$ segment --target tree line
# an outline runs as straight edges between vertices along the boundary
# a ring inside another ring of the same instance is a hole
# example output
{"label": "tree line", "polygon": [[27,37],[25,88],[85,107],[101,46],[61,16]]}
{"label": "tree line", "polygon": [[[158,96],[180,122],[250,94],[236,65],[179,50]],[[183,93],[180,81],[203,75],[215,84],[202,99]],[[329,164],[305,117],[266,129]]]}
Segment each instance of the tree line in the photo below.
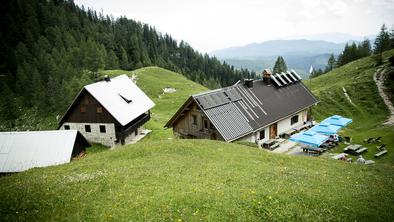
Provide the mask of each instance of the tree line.
{"label": "tree line", "polygon": [[316,70],[311,74],[311,78],[324,74],[328,72],[337,67],[339,67],[356,60],[362,58],[372,55],[374,55],[375,60],[377,65],[380,65],[382,62],[382,57],[381,53],[394,48],[394,28],[389,32],[385,24],[383,24],[375,40],[372,48],[371,44],[369,39],[366,39],[361,42],[357,44],[355,42],[351,43],[346,43],[343,51],[336,58],[332,53],[329,58],[325,69],[320,69]]}
{"label": "tree line", "polygon": [[63,113],[83,85],[93,82],[97,76],[98,70],[105,69],[121,69],[130,70],[153,65],[162,67],[182,74],[192,80],[211,88],[216,88],[230,85],[242,78],[254,78],[256,74],[245,69],[239,70],[228,64],[206,54],[201,54],[183,41],[178,42],[168,34],[159,33],[153,26],[122,17],[115,19],[111,16],[102,14],[92,10],[78,7],[72,0],[5,0],[0,6],[0,12],[3,18],[0,22],[0,85],[0,120],[4,120],[9,122],[8,128],[13,128],[13,120],[23,114],[25,109],[35,109],[45,115],[49,113]]}

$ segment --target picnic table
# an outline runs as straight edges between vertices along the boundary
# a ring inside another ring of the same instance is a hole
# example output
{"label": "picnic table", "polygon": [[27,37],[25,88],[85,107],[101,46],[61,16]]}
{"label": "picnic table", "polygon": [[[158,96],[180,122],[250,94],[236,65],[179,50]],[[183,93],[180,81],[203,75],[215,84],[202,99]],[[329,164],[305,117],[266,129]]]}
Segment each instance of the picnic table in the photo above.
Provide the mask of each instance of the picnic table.
{"label": "picnic table", "polygon": [[368,150],[369,149],[365,147],[361,147],[363,146],[358,144],[355,144],[347,146],[344,150],[345,153],[348,153],[353,155],[357,155],[362,153]]}
{"label": "picnic table", "polygon": [[270,147],[273,146],[276,142],[276,140],[274,139],[270,139],[262,143],[262,147],[270,149],[268,148],[272,148]]}
{"label": "picnic table", "polygon": [[298,132],[298,131],[294,129],[289,129],[291,130],[288,130],[284,132],[280,135],[280,137],[285,138],[287,139],[291,137],[291,135],[292,135]]}
{"label": "picnic table", "polygon": [[313,126],[313,123],[309,121],[308,122],[300,126],[293,128],[293,130],[296,130],[298,132],[304,129],[305,129],[309,128]]}
{"label": "picnic table", "polygon": [[374,155],[375,158],[377,158],[383,155],[387,154],[387,150],[383,150],[379,152]]}

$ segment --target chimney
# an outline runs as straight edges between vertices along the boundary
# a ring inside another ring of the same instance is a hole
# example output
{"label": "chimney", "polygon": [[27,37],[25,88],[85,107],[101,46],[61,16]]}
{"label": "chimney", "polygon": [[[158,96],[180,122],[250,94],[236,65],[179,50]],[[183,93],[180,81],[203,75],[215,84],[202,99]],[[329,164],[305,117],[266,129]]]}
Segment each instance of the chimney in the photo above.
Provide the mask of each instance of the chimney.
{"label": "chimney", "polygon": [[244,82],[245,80],[245,85],[249,88],[253,88],[253,79],[245,79]]}
{"label": "chimney", "polygon": [[106,82],[110,82],[110,78],[107,74],[106,76],[105,74],[104,79]]}
{"label": "chimney", "polygon": [[271,82],[271,76],[272,74],[270,70],[268,69],[264,69],[263,74],[262,72],[263,80],[266,84],[270,84]]}

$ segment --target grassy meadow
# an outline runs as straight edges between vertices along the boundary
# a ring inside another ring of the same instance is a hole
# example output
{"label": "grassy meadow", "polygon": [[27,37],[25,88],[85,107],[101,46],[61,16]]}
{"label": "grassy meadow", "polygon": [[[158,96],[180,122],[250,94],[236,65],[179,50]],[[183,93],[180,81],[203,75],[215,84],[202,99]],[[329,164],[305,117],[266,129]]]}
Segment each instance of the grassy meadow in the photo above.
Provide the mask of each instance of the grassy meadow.
{"label": "grassy meadow", "polygon": [[26,172],[0,178],[0,214],[3,221],[256,221],[260,220],[265,221],[388,221],[392,219],[394,188],[393,167],[383,166],[378,168],[345,163],[327,159],[276,154],[237,144],[203,140],[150,140],[111,151],[99,152],[69,164],[41,169],[33,169]]}
{"label": "grassy meadow", "polygon": [[[165,124],[175,113],[178,109],[191,95],[208,89],[199,84],[189,80],[182,75],[168,70],[157,67],[147,67],[133,71],[115,70],[102,71],[101,74],[104,75],[114,76],[122,74],[126,74],[129,76],[138,76],[137,85],[153,100],[156,105],[151,111],[151,120],[143,126],[154,131],[148,135],[147,139],[165,139],[172,138],[172,129],[164,129]],[[175,88],[177,92],[171,93],[163,93],[163,88]]]}
{"label": "grassy meadow", "polygon": [[[21,173],[0,177],[0,218],[4,221],[391,221],[394,215],[394,195],[393,128],[380,125],[387,117],[388,111],[378,94],[372,79],[374,68],[372,59],[366,57],[307,82],[321,103],[312,110],[318,121],[334,113],[353,118],[354,122],[340,134],[353,136],[353,143],[362,143],[362,139],[373,136],[383,136],[382,141],[388,144],[389,154],[378,160],[375,166],[365,166],[337,161],[331,159],[277,154],[240,144],[203,140],[180,140],[173,138],[171,129],[163,129],[164,125],[190,95],[205,90],[203,86],[188,80],[180,74],[156,67],[149,67],[132,71],[114,70],[100,72],[113,76],[121,74],[138,75],[137,85],[157,104],[152,110],[152,118],[145,126],[154,132],[136,144],[128,145],[112,151],[97,144],[89,149],[85,157],[64,165],[33,169]],[[343,95],[342,87],[345,87],[356,106],[352,106]],[[176,93],[162,93],[165,87],[176,88]],[[367,158],[374,154],[374,144],[369,146]],[[393,55],[394,51],[389,51],[384,56]],[[341,147],[333,152],[340,152]]]}
{"label": "grassy meadow", "polygon": [[[373,58],[369,57],[357,60],[334,70],[324,75],[309,80],[305,80],[306,84],[318,98],[321,102],[312,110],[314,117],[319,121],[334,114],[338,114],[353,119],[353,122],[339,134],[352,137],[352,143],[360,144],[368,148],[368,152],[362,155],[368,159],[374,159],[374,154],[378,152],[376,146],[387,143],[388,155],[383,156],[377,160],[377,164],[386,163],[394,166],[394,127],[381,124],[386,121],[389,115],[389,111],[378,93],[378,90],[373,79],[373,75],[377,69],[388,65],[388,58],[394,55],[394,49],[383,53],[385,64],[379,67],[375,67],[375,62]],[[378,137],[382,135],[381,143],[367,144],[362,141],[370,137]],[[350,98],[355,105],[352,105],[345,97],[342,87],[345,88]],[[346,145],[342,144],[339,148],[333,150],[333,152],[342,152]]]}

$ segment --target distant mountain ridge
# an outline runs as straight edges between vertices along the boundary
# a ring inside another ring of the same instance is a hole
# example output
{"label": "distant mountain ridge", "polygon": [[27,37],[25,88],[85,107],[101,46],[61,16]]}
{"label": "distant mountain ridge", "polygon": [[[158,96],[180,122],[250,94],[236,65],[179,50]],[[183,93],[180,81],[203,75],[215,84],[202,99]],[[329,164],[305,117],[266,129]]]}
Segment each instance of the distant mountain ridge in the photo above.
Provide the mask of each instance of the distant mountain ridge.
{"label": "distant mountain ridge", "polygon": [[348,33],[334,32],[330,32],[328,33],[323,33],[313,34],[303,35],[289,36],[281,38],[279,39],[288,40],[302,39],[311,40],[321,40],[336,43],[345,43],[351,41],[361,41],[365,39],[366,38],[370,39],[370,40],[375,38],[377,36],[375,35],[366,35],[366,36],[347,34]]}
{"label": "distant mountain ridge", "polygon": [[227,48],[214,51],[210,53],[210,54],[222,59],[229,58],[249,58],[264,57],[293,55],[306,56],[331,53],[338,54],[344,49],[345,43],[336,43],[320,40],[312,40],[301,39],[297,40],[273,40],[267,41],[260,43],[252,43],[244,46],[234,47]]}
{"label": "distant mountain ridge", "polygon": [[272,68],[277,57],[280,56],[284,57],[288,67],[297,70],[303,77],[307,77],[310,66],[312,66],[316,69],[324,69],[331,53],[336,56],[342,52],[346,43],[359,42],[367,38],[370,39],[371,43],[374,41],[375,35],[363,36],[337,32],[332,32],[330,33],[323,33],[282,37],[281,39],[271,40],[259,43],[252,43],[242,46],[238,46],[215,50],[208,54],[215,56],[221,60],[237,68],[249,69],[258,73],[267,68]]}

